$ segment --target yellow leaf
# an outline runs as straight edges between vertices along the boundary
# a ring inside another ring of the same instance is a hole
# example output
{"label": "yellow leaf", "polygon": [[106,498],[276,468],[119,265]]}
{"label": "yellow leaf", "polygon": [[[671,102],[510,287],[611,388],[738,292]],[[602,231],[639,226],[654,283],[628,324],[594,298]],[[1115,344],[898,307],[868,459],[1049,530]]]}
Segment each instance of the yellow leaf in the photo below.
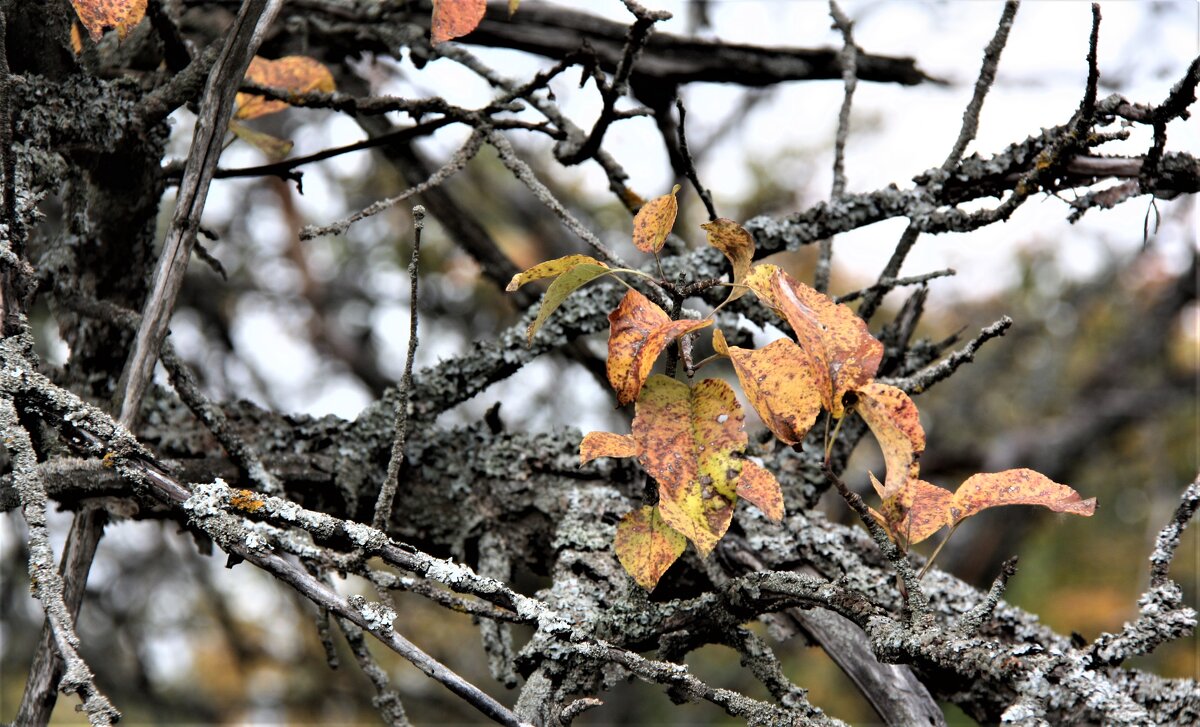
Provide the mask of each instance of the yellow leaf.
{"label": "yellow leaf", "polygon": [[514,15],[518,8],[521,0],[509,0],[508,5],[508,10],[510,18]]}
{"label": "yellow leaf", "polygon": [[754,504],[770,519],[775,522],[779,522],[784,514],[784,505],[782,493],[780,486],[774,475],[750,460],[742,462],[742,469],[736,485],[736,494]]}
{"label": "yellow leaf", "polygon": [[255,130],[231,120],[229,124],[229,130],[238,137],[262,151],[271,161],[279,161],[287,157],[291,152],[294,145],[292,141],[279,138],[269,134]]}
{"label": "yellow leaf", "polygon": [[637,404],[632,436],[637,442],[639,464],[657,481],[659,488],[659,509],[665,522],[693,542],[703,557],[708,555],[729,526],[737,496],[735,482],[742,464],[732,454],[743,450],[747,441],[742,427],[744,416],[731,387],[719,379],[705,379],[693,387],[659,374],[648,381]]}
{"label": "yellow leaf", "polygon": [[611,272],[609,268],[601,263],[581,263],[557,277],[549,287],[542,300],[537,316],[527,329],[527,343],[531,344],[534,336],[543,324],[571,293],[588,283]]}
{"label": "yellow leaf", "polygon": [[[742,285],[749,273],[755,247],[752,236],[737,223],[727,218],[718,218],[700,226],[707,231],[708,244],[721,251],[731,263],[733,273],[732,284]],[[731,301],[740,298],[747,290],[743,287],[734,287],[727,298]]]}
{"label": "yellow leaf", "polygon": [[147,0],[71,0],[77,15],[94,42],[99,40],[106,31],[115,29],[120,40],[124,39],[132,28],[136,26],[144,17],[147,6]]}
{"label": "yellow leaf", "polygon": [[[434,0],[431,25],[431,42],[435,45],[442,42],[467,35],[477,27],[486,13],[486,0]],[[510,2],[510,14],[514,9]]]}
{"label": "yellow leaf", "polygon": [[633,225],[633,243],[641,251],[647,253],[656,253],[662,248],[675,222],[678,210],[676,194],[680,190],[680,185],[675,185],[670,193],[654,199],[642,206],[635,217]]}
{"label": "yellow leaf", "polygon": [[987,508],[1005,505],[1039,505],[1054,511],[1090,517],[1095,512],[1096,498],[1081,499],[1080,494],[1068,486],[1056,483],[1038,472],[1027,469],[1013,469],[995,473],[982,473],[971,476],[956,491],[950,506],[952,522],[957,523]]}
{"label": "yellow leaf", "polygon": [[[904,539],[910,546],[923,541],[950,523],[950,506],[954,495],[945,489],[919,479],[912,479],[894,496],[883,501],[883,514],[875,513],[893,534]],[[881,492],[884,488],[872,473],[870,477],[877,492]]]}
{"label": "yellow leaf", "polygon": [[73,51],[76,56],[80,55],[83,50],[82,31],[82,27],[78,21],[74,21],[71,26],[70,37],[70,44]]}
{"label": "yellow leaf", "polygon": [[[317,60],[304,56],[291,56],[270,60],[255,56],[248,67],[245,79],[256,84],[292,94],[302,94],[312,92],[332,93],[336,89],[334,79],[329,69]],[[233,117],[239,119],[250,119],[284,110],[289,106],[285,101],[271,100],[249,93],[238,93],[236,97],[237,110]]]}
{"label": "yellow leaf", "polygon": [[618,402],[623,405],[635,400],[661,352],[678,336],[711,325],[711,319],[673,321],[662,309],[639,292],[631,289],[609,316],[610,334],[606,367],[609,381],[617,395]]}
{"label": "yellow leaf", "polygon": [[590,432],[585,436],[580,445],[580,461],[581,465],[599,457],[631,457],[637,454],[637,444],[631,436],[605,432]]}
{"label": "yellow leaf", "polygon": [[842,398],[846,392],[857,389],[871,381],[880,363],[883,352],[883,344],[871,336],[865,323],[847,306],[835,303],[827,296],[796,280],[780,269],[771,276],[772,297],[797,335],[798,343],[807,355],[825,406],[836,419],[844,415]]}
{"label": "yellow leaf", "polygon": [[773,342],[762,349],[754,350],[728,346],[722,333],[718,330],[714,332],[714,349],[720,354],[729,356],[747,399],[772,433],[782,441],[790,445],[800,442],[813,424],[822,406],[821,395],[815,386],[807,358],[799,347],[790,340],[782,339]]}
{"label": "yellow leaf", "polygon": [[904,391],[895,387],[878,383],[872,383],[857,389],[858,402],[855,409],[870,427],[881,448],[887,470],[885,484],[879,491],[880,497],[886,501],[901,492],[909,480],[916,480],[919,469],[918,460],[925,447],[925,437],[916,406]]}
{"label": "yellow leaf", "polygon": [[558,276],[581,264],[587,263],[603,267],[607,267],[604,263],[589,256],[580,254],[576,254],[558,258],[541,263],[521,273],[514,275],[506,287],[506,292],[513,292],[525,284],[534,280]]}
{"label": "yellow leaf", "polygon": [[682,553],[686,546],[686,538],[666,524],[657,508],[643,505],[639,510],[631,511],[618,523],[615,544],[615,550],[619,561],[638,584],[647,590],[652,590],[663,575]]}

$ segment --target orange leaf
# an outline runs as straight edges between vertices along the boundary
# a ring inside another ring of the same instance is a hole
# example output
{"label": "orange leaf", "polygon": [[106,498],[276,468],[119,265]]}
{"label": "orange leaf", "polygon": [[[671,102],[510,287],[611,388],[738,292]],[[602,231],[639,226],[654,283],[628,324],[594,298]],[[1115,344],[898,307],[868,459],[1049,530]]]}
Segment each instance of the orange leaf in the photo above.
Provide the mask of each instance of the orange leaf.
{"label": "orange leaf", "polygon": [[918,460],[925,447],[925,437],[916,406],[904,391],[895,387],[878,383],[872,383],[857,389],[858,401],[855,408],[871,429],[880,445],[886,466],[886,485],[879,489],[879,494],[885,501],[902,492],[907,482],[916,480],[919,467]]}
{"label": "orange leaf", "polygon": [[663,246],[675,222],[678,210],[676,194],[680,190],[680,185],[675,185],[670,193],[654,199],[642,206],[635,217],[633,225],[633,243],[641,251],[647,253],[657,253]]}
{"label": "orange leaf", "polygon": [[[442,42],[467,35],[477,27],[484,17],[486,10],[486,0],[434,0],[431,27],[431,42],[435,45]],[[510,14],[516,8],[510,3]]]}
{"label": "orange leaf", "polygon": [[1087,516],[1094,514],[1096,503],[1095,497],[1083,500],[1075,490],[1065,485],[1056,483],[1038,472],[1027,469],[1013,469],[997,473],[982,473],[971,476],[957,490],[950,506],[952,520],[955,524],[987,508],[1005,505],[1039,505],[1054,511]]}
{"label": "orange leaf", "polygon": [[826,407],[836,419],[844,415],[842,399],[845,393],[859,388],[873,379],[882,358],[883,344],[870,335],[865,322],[848,307],[834,302],[827,296],[796,280],[781,270],[776,270],[771,281],[773,298],[797,336],[798,343],[807,353]]}
{"label": "orange leaf", "polygon": [[637,455],[637,444],[631,436],[605,432],[590,432],[585,436],[580,445],[580,460],[581,465],[599,457],[631,457]]}
{"label": "orange leaf", "polygon": [[723,335],[718,329],[713,336],[714,348],[718,353],[729,356],[747,399],[772,433],[782,441],[790,445],[801,441],[813,424],[822,404],[820,393],[815,387],[808,362],[802,350],[789,339],[780,339],[761,349],[753,350],[727,346]]}
{"label": "orange leaf", "polygon": [[[919,479],[912,479],[892,498],[884,500],[882,520],[893,534],[903,538],[910,545],[922,542],[942,528],[950,524],[950,508],[954,495],[947,490]],[[871,480],[877,491],[882,491],[883,487],[871,473]]]}
{"label": "orange leaf", "polygon": [[[270,60],[255,56],[251,61],[245,77],[247,81],[288,93],[301,94],[312,92],[332,92],[336,89],[333,77],[329,69],[317,60],[304,56],[291,56]],[[285,101],[268,99],[249,93],[238,93],[236,97],[237,110],[233,117],[237,119],[250,119],[284,110],[289,106]]]}
{"label": "orange leaf", "polygon": [[770,519],[775,522],[779,522],[784,514],[784,505],[782,493],[780,486],[774,475],[749,459],[742,463],[741,473],[737,481],[736,494],[754,504]]}
{"label": "orange leaf", "polygon": [[632,429],[639,451],[638,460],[645,471],[655,478],[659,487],[659,509],[666,523],[692,541],[703,556],[708,555],[729,526],[737,496],[734,484],[741,463],[731,455],[744,449],[747,439],[742,427],[744,417],[731,386],[718,379],[705,379],[693,387],[659,374],[648,381],[638,401]]}
{"label": "orange leaf", "polygon": [[609,315],[610,325],[607,367],[608,379],[617,395],[619,403],[623,405],[636,399],[657,358],[668,344],[680,335],[711,325],[711,319],[674,321],[657,305],[632,288]]}
{"label": "orange leaf", "polygon": [[[737,223],[727,218],[720,218],[700,225],[707,231],[708,244],[721,251],[731,263],[733,274],[732,283],[736,285],[744,284],[745,279],[749,273],[755,246],[752,236]],[[732,289],[728,297],[730,301],[740,298],[746,291],[746,287]]]}
{"label": "orange leaf", "polygon": [[147,6],[147,0],[71,0],[81,23],[86,29],[94,42],[99,40],[106,31],[113,29],[117,31],[119,40],[123,40],[134,27],[143,19]]}
{"label": "orange leaf", "polygon": [[639,510],[631,511],[618,523],[615,544],[617,558],[638,584],[647,590],[652,590],[663,575],[682,553],[686,546],[686,538],[666,524],[657,508],[643,505]]}

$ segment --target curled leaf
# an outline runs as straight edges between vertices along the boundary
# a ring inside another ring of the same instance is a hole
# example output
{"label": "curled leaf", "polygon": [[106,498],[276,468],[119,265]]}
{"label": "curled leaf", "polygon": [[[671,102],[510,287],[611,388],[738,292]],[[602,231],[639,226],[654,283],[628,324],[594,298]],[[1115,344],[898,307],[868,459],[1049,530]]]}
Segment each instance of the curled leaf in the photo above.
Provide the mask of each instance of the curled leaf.
{"label": "curled leaf", "polygon": [[950,513],[954,525],[987,508],[1005,505],[1038,505],[1054,511],[1090,517],[1095,512],[1096,498],[1081,499],[1079,493],[1068,486],[1057,483],[1037,472],[1029,469],[1012,469],[996,473],[982,473],[971,476],[955,491]]}
{"label": "curled leaf", "polygon": [[292,141],[279,138],[264,132],[258,131],[230,119],[229,129],[234,135],[259,149],[272,161],[280,161],[289,155],[294,145]]}
{"label": "curled leaf", "polygon": [[633,426],[633,437],[637,443],[639,464],[659,483],[659,509],[665,522],[692,541],[703,556],[708,555],[729,526],[737,496],[735,485],[741,463],[732,455],[744,449],[747,439],[742,427],[744,417],[731,386],[718,379],[705,379],[693,387],[661,375],[648,380],[638,401]]}
{"label": "curled leaf", "polygon": [[[314,92],[332,93],[336,88],[333,77],[329,69],[317,60],[304,56],[288,56],[274,60],[270,60],[255,56],[251,61],[245,77],[248,81],[277,90],[295,94]],[[236,97],[237,110],[233,117],[237,119],[250,119],[284,110],[289,106],[285,101],[264,98],[250,93],[238,93]]]}
{"label": "curled leaf", "polygon": [[72,0],[72,4],[81,23],[88,32],[94,42],[99,41],[105,31],[117,30],[119,40],[123,40],[134,27],[143,19],[147,6],[147,0]]}
{"label": "curled leaf", "polygon": [[651,591],[663,575],[682,553],[686,546],[686,538],[674,530],[664,521],[657,507],[644,506],[625,515],[618,524],[615,543],[616,554],[621,564],[640,586]]}
{"label": "curled leaf", "polygon": [[[731,263],[733,275],[732,281],[733,285],[742,285],[749,273],[754,251],[754,241],[750,234],[734,221],[727,218],[720,218],[700,225],[706,230],[708,242],[711,246],[721,251]],[[734,287],[727,298],[731,301],[741,297],[748,290],[743,287]]]}
{"label": "curled leaf", "polygon": [[681,187],[676,184],[670,193],[654,199],[642,206],[635,217],[633,225],[633,243],[641,251],[647,253],[657,253],[663,246],[676,220],[678,209],[676,194]]}
{"label": "curled leaf", "polygon": [[[445,41],[464,36],[473,31],[483,19],[486,12],[486,0],[434,0],[431,24],[431,43],[435,45]],[[516,9],[510,1],[510,14]]]}
{"label": "curled leaf", "polygon": [[543,262],[534,266],[523,272],[514,275],[506,287],[506,292],[512,292],[529,282],[540,279],[558,276],[584,263],[607,267],[604,263],[589,256],[580,254],[574,254]]}
{"label": "curled leaf", "polygon": [[533,338],[539,329],[556,309],[575,291],[584,285],[611,272],[609,268],[601,263],[583,263],[577,265],[559,276],[551,283],[544,296],[535,319],[529,326],[527,330],[527,343],[531,344]]}
{"label": "curled leaf", "polygon": [[916,480],[919,467],[918,460],[925,447],[925,437],[916,406],[905,392],[895,387],[878,383],[870,383],[857,390],[858,401],[855,409],[866,422],[872,431],[882,450],[887,470],[885,484],[879,491],[880,496],[886,501],[902,492],[908,482]]}
{"label": "curled leaf", "polygon": [[[951,524],[950,508],[954,495],[945,489],[919,479],[910,479],[897,494],[884,500],[881,513],[875,513],[893,535],[903,538],[910,546],[923,541],[943,527]],[[885,488],[871,473],[870,477],[877,492],[882,492]]]}
{"label": "curled leaf", "polygon": [[639,292],[631,289],[609,316],[610,324],[607,367],[608,379],[617,395],[618,402],[623,405],[635,400],[661,352],[678,336],[711,325],[711,319],[673,321],[662,309]]}
{"label": "curled leaf", "polygon": [[771,520],[775,522],[781,521],[784,514],[784,505],[782,492],[779,484],[773,474],[752,461],[746,459],[742,464],[742,469],[736,485],[736,494],[754,504]]}
{"label": "curled leaf", "polygon": [[814,384],[807,358],[796,344],[786,338],[775,341],[761,349],[753,350],[728,346],[722,333],[718,330],[714,332],[714,348],[718,353],[729,356],[747,399],[772,433],[782,441],[790,445],[801,441],[813,424],[822,406],[821,396]]}
{"label": "curled leaf", "polygon": [[607,432],[590,432],[585,436],[580,445],[580,461],[581,465],[599,457],[615,457],[619,458],[636,456],[638,451],[636,441],[630,436]]}

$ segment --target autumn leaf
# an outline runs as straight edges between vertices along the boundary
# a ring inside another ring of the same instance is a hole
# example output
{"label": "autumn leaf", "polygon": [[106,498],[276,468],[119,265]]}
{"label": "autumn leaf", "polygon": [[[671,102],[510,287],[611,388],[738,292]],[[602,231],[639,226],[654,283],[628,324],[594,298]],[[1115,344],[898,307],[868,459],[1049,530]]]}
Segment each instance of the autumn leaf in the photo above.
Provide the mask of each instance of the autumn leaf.
{"label": "autumn leaf", "polygon": [[747,438],[742,428],[744,417],[731,386],[718,379],[705,379],[693,387],[659,374],[648,381],[638,401],[632,429],[639,450],[638,463],[659,483],[659,509],[665,522],[693,542],[702,556],[707,556],[729,527],[736,499],[735,481],[743,464],[732,456],[746,447]]}
{"label": "autumn leaf", "polygon": [[[727,218],[720,218],[700,225],[706,230],[708,242],[711,246],[721,251],[731,263],[733,274],[732,283],[736,286],[743,285],[746,277],[749,273],[754,252],[754,241],[750,234],[737,223]],[[746,291],[746,287],[734,287],[728,297],[729,302],[740,298]]]}
{"label": "autumn leaf", "polygon": [[535,280],[558,276],[582,264],[590,264],[607,267],[604,263],[589,256],[580,254],[574,254],[543,262],[534,266],[523,272],[514,275],[506,287],[506,293],[515,291],[527,283]]}
{"label": "autumn leaf", "polygon": [[527,330],[527,343],[531,344],[534,336],[544,323],[569,295],[587,283],[613,271],[604,263],[585,255],[571,255],[538,264],[526,271],[513,276],[506,288],[507,293],[514,291],[530,281],[557,276],[544,295],[537,315]]}
{"label": "autumn leaf", "polygon": [[[302,94],[312,92],[332,92],[337,89],[330,70],[317,60],[304,56],[287,56],[273,61],[256,56],[250,62],[245,79],[256,84],[292,94]],[[238,93],[236,97],[237,110],[233,117],[237,119],[250,119],[284,110],[289,106],[285,101],[269,99],[250,93]]]}
{"label": "autumn leaf", "polygon": [[229,123],[229,129],[234,135],[259,149],[272,161],[280,161],[289,155],[294,145],[292,141],[279,138],[267,133],[256,130],[232,120]]}
{"label": "autumn leaf", "polygon": [[78,18],[94,42],[99,41],[105,31],[116,29],[120,41],[124,39],[132,29],[143,19],[147,6],[147,0],[71,0]]}
{"label": "autumn leaf", "polygon": [[780,522],[784,514],[784,505],[782,492],[779,484],[774,475],[750,460],[744,460],[736,486],[736,495],[754,504],[772,521]]}
{"label": "autumn leaf", "polygon": [[[954,495],[945,489],[919,479],[910,479],[896,495],[884,499],[881,513],[872,509],[872,514],[894,535],[903,538],[909,546],[922,542],[943,527],[950,524],[950,506]],[[870,478],[877,492],[882,494],[884,487],[871,472]]]}
{"label": "autumn leaf", "polygon": [[664,521],[657,507],[644,506],[625,515],[618,524],[615,542],[615,550],[619,561],[639,585],[648,590],[652,590],[663,575],[682,553],[686,546],[687,539],[672,528]]}
{"label": "autumn leaf", "polygon": [[919,467],[918,461],[925,448],[925,437],[916,406],[908,395],[896,387],[873,382],[858,389],[855,409],[866,422],[872,431],[881,448],[887,469],[885,483],[879,494],[885,501],[901,492],[907,482],[916,480]]}
{"label": "autumn leaf", "polygon": [[1090,517],[1095,512],[1096,498],[1081,499],[1079,493],[1068,486],[1054,482],[1044,475],[1030,469],[1012,469],[996,473],[982,473],[971,476],[955,492],[950,508],[952,524],[957,524],[963,520],[987,508],[1006,505],[1038,505],[1054,511]]}
{"label": "autumn leaf", "polygon": [[801,349],[790,340],[781,339],[757,350],[729,347],[720,330],[713,333],[713,347],[719,354],[729,356],[747,399],[772,433],[782,441],[790,445],[801,441],[816,419],[822,404],[820,393],[814,386],[807,359]]}
{"label": "autumn leaf", "polygon": [[514,15],[518,8],[521,0],[509,0],[508,5],[508,11],[510,18]]}
{"label": "autumn leaf", "polygon": [[657,253],[663,246],[674,225],[678,210],[676,194],[680,190],[680,185],[675,185],[670,193],[654,199],[643,205],[635,217],[633,225],[633,243],[641,251],[647,253]]}
{"label": "autumn leaf", "polygon": [[580,445],[580,465],[584,464],[599,457],[615,457],[619,458],[636,456],[638,450],[636,441],[630,435],[623,435],[607,432],[590,432],[585,436]]}
{"label": "autumn leaf", "polygon": [[674,321],[658,306],[636,290],[631,289],[609,316],[610,332],[606,367],[609,381],[617,395],[618,402],[623,405],[635,400],[661,352],[678,336],[711,325],[711,319]]}
{"label": "autumn leaf", "polygon": [[753,267],[745,282],[767,305],[786,318],[807,358],[824,406],[836,419],[844,415],[843,395],[872,381],[883,355],[883,345],[871,335],[865,323],[847,306],[836,303],[827,296],[796,280],[776,266],[763,264]]}
{"label": "autumn leaf", "polygon": [[[473,31],[483,19],[486,12],[486,0],[434,0],[431,25],[431,43],[435,45],[445,41],[464,36]],[[510,0],[510,14],[516,9]]]}

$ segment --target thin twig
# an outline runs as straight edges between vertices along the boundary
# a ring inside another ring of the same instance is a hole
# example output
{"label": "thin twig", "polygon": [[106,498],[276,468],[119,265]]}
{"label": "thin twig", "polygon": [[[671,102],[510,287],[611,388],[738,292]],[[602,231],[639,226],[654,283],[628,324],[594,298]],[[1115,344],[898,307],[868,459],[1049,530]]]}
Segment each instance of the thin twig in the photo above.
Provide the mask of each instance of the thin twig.
{"label": "thin twig", "polygon": [[122,716],[96,686],[94,674],[78,652],[80,641],[75,631],[73,615],[64,600],[64,582],[55,564],[46,519],[46,494],[29,434],[20,422],[12,398],[0,398],[0,430],[12,461],[14,482],[21,501],[23,515],[28,527],[29,573],[33,595],[41,604],[51,628],[56,646],[65,666],[60,689],[67,693],[79,693],[90,723],[94,725],[112,725]]}
{"label": "thin twig", "polygon": [[888,291],[900,287],[912,285],[919,285],[938,278],[956,275],[956,270],[947,268],[928,273],[893,279],[882,279],[871,286],[834,297],[834,301],[838,303],[844,303],[853,301],[873,291]]}
{"label": "thin twig", "polygon": [[414,241],[408,272],[410,279],[410,309],[409,338],[405,364],[395,406],[394,438],[385,481],[380,490],[374,511],[373,526],[377,529],[386,531],[391,514],[395,493],[398,487],[399,475],[405,456],[405,448],[411,404],[412,372],[418,344],[418,295],[420,247],[425,215],[425,207],[418,205],[413,207]]}
{"label": "thin twig", "polygon": [[344,234],[352,224],[384,211],[409,198],[441,184],[466,166],[481,148],[486,133],[481,129],[476,129],[464,144],[452,155],[448,161],[423,183],[416,185],[393,197],[378,201],[347,217],[324,226],[306,226],[300,233],[300,240],[310,240],[320,236]]}
{"label": "thin twig", "polygon": [[935,384],[947,378],[961,366],[974,360],[974,356],[983,344],[992,339],[1003,335],[1014,323],[1007,315],[999,320],[981,330],[979,334],[962,348],[952,353],[949,357],[906,378],[887,382],[911,394],[920,394]]}
{"label": "thin twig", "polygon": [[718,217],[712,198],[711,192],[702,185],[698,177],[695,161],[689,149],[685,131],[686,117],[686,110],[681,97],[676,97],[675,103],[679,118],[677,129],[680,153],[684,162],[686,175],[705,207],[710,221],[715,221]]}
{"label": "thin twig", "polygon": [[[846,185],[844,166],[845,147],[849,132],[853,94],[857,85],[857,49],[852,35],[853,24],[834,0],[829,0],[830,14],[843,37],[843,48],[839,55],[844,90],[843,99],[839,114],[834,150],[833,177],[830,201],[835,205],[844,193]],[[814,288],[823,293],[828,291],[832,269],[833,237],[828,237],[820,240],[818,256],[814,277]]]}
{"label": "thin twig", "polygon": [[117,389],[115,400],[120,402],[119,421],[127,428],[132,427],[138,415],[143,394],[149,384],[191,254],[212,177],[222,150],[224,133],[233,111],[236,91],[267,29],[282,6],[282,0],[245,0],[223,47],[221,55],[208,79],[184,176],[179,189],[174,215],[163,246],[150,295],[142,314],[142,321]]}

